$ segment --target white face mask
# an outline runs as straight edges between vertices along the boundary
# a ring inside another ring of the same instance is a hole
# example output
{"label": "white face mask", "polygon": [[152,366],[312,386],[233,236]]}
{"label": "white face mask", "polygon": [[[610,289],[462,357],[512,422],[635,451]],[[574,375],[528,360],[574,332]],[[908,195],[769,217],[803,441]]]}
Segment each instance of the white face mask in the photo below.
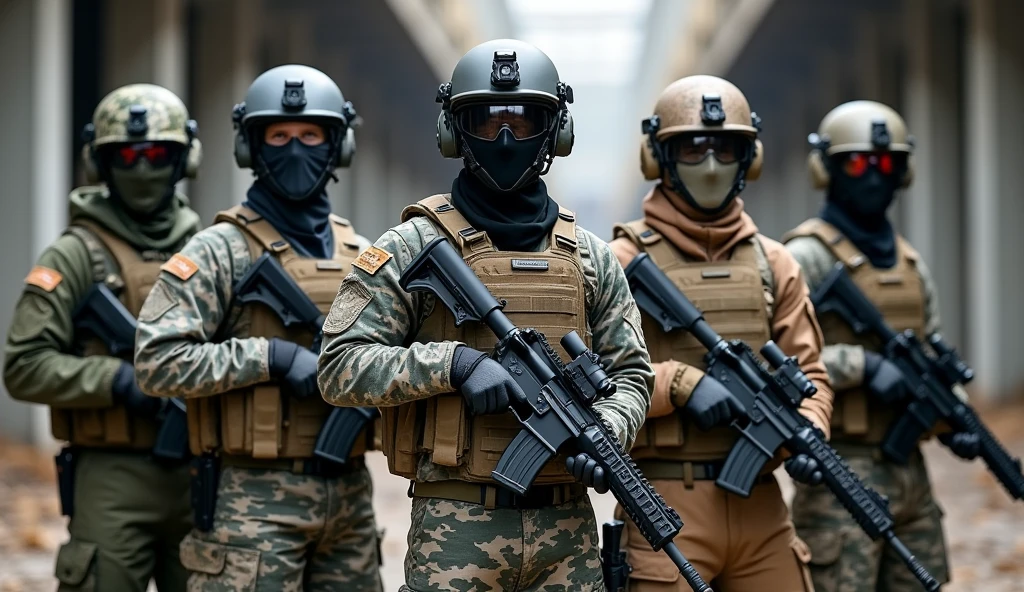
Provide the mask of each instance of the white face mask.
{"label": "white face mask", "polygon": [[677,174],[685,187],[700,208],[708,210],[715,210],[722,206],[732,190],[734,182],[740,166],[739,162],[724,165],[719,162],[710,154],[701,163],[693,165],[683,164],[676,164]]}

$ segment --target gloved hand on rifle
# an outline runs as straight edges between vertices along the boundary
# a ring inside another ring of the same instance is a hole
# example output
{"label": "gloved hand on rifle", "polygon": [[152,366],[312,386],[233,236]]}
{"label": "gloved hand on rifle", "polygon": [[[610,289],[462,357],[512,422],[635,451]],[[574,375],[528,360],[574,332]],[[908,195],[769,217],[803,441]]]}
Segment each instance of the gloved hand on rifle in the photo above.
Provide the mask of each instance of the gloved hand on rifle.
{"label": "gloved hand on rifle", "polygon": [[787,459],[784,463],[785,468],[794,481],[808,485],[815,486],[821,484],[823,480],[823,474],[818,462],[806,454],[801,453]]}
{"label": "gloved hand on rifle", "polygon": [[525,400],[525,394],[507,371],[497,362],[478,350],[460,345],[455,349],[450,377],[451,384],[460,391],[471,414],[475,416],[502,413],[509,408],[510,401],[516,399]]}
{"label": "gloved hand on rifle", "polygon": [[127,362],[122,362],[115,374],[112,384],[112,397],[114,404],[124,406],[132,416],[145,417],[155,417],[161,408],[162,400],[156,397],[149,396],[142,392],[135,379],[135,374],[133,365]]}
{"label": "gloved hand on rifle", "polygon": [[746,410],[741,402],[724,386],[717,380],[708,375],[704,375],[694,388],[682,410],[694,421],[700,430],[707,430],[713,427],[727,425],[734,419],[744,414]]}
{"label": "gloved hand on rifle", "polygon": [[865,351],[864,384],[879,400],[887,404],[894,404],[904,399],[908,393],[900,371],[897,366],[878,353],[870,351]]}
{"label": "gloved hand on rifle", "polygon": [[298,399],[305,399],[315,394],[319,395],[319,388],[317,382],[317,354],[292,342],[277,338],[271,338],[269,348],[269,370],[271,379],[278,381],[286,393]]}
{"label": "gloved hand on rifle", "polygon": [[959,457],[966,460],[974,460],[980,453],[980,439],[977,434],[966,432],[953,433],[951,432],[939,434],[938,439],[955,454]]}
{"label": "gloved hand on rifle", "polygon": [[566,460],[566,465],[567,469],[577,481],[588,487],[592,488],[599,494],[607,492],[609,488],[604,469],[586,453],[580,453],[574,456],[569,456]]}

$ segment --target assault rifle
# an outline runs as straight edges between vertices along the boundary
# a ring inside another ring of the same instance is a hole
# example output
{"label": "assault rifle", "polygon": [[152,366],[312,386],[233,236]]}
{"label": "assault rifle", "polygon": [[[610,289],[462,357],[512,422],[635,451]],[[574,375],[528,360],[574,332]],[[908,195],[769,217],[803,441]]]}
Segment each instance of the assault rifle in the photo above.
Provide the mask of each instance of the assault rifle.
{"label": "assault rifle", "polygon": [[674,544],[673,539],[683,525],[682,521],[642,475],[609,428],[592,408],[594,401],[615,393],[615,386],[607,375],[597,355],[590,351],[576,332],[570,332],[559,342],[573,360],[566,365],[538,330],[517,328],[501,311],[502,307],[444,237],[432,241],[420,252],[401,276],[400,287],[409,292],[423,291],[433,293],[453,314],[457,325],[470,321],[482,322],[499,338],[493,355],[521,388],[526,397],[511,402],[511,409],[523,428],[504,452],[491,476],[494,480],[518,495],[526,493],[540,470],[563,448],[586,453],[603,468],[612,493],[654,549],[665,550],[693,590],[703,592],[711,590]]}
{"label": "assault rifle", "polygon": [[626,551],[620,550],[621,536],[624,526],[624,522],[620,520],[613,520],[603,524],[603,546],[601,552],[601,558],[605,589],[609,592],[625,592],[628,588],[629,575],[633,569],[627,561]]}
{"label": "assault rifle", "polygon": [[720,381],[744,406],[746,415],[730,424],[741,436],[729,454],[716,484],[726,490],[746,498],[765,464],[783,447],[792,454],[805,454],[817,461],[824,478],[824,483],[872,540],[884,538],[928,591],[939,590],[939,584],[895,535],[893,519],[886,499],[864,485],[841,457],[826,442],[824,434],[798,411],[801,401],[818,391],[792,358],[787,358],[778,346],[770,340],[761,350],[761,355],[775,368],[773,374],[757,359],[750,347],[740,341],[727,342],[711,328],[695,305],[683,294],[646,254],[640,254],[626,267],[626,276],[638,307],[659,324],[664,332],[681,329],[691,333],[708,352],[705,357],[706,373]]}
{"label": "assault rifle", "polygon": [[[104,344],[112,356],[119,357],[126,353],[133,354],[137,325],[136,320],[104,283],[96,283],[89,290],[74,312],[73,317],[76,331],[90,332]],[[159,427],[152,451],[155,458],[170,461],[182,461],[189,457],[188,432],[184,401],[178,399],[165,400],[157,417]]]}
{"label": "assault rifle", "polygon": [[[322,329],[325,317],[305,292],[301,290],[276,259],[268,253],[263,253],[247,271],[234,287],[234,296],[242,303],[263,303],[275,313],[285,327],[304,326],[316,335],[310,350],[319,355],[323,336]],[[379,415],[375,408],[335,407],[321,428],[314,449],[314,456],[339,464],[346,464],[358,436],[363,433],[366,426]]]}
{"label": "assault rifle", "polygon": [[889,428],[881,446],[884,454],[895,463],[906,464],[921,437],[941,420],[956,432],[976,434],[980,442],[980,455],[990,470],[1014,499],[1024,499],[1024,480],[1020,459],[1012,457],[982,422],[974,410],[953,392],[952,387],[958,383],[968,383],[973,377],[973,372],[936,333],[929,337],[929,342],[937,355],[929,354],[911,330],[898,333],[886,324],[881,313],[860,290],[848,275],[842,263],[838,263],[812,295],[818,315],[835,312],[858,334],[868,333],[879,339],[884,346],[884,356],[900,370],[909,395],[905,408]]}

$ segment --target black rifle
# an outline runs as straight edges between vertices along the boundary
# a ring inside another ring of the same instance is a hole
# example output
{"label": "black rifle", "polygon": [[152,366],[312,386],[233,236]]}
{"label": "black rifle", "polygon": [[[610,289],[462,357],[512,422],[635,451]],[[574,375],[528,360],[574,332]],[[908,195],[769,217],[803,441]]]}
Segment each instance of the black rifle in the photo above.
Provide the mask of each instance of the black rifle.
{"label": "black rifle", "polygon": [[[76,331],[90,332],[104,344],[112,356],[119,357],[133,353],[137,326],[136,320],[104,283],[95,283],[77,307],[73,315]],[[187,419],[184,402],[179,399],[172,399],[164,402],[157,417],[159,426],[152,452],[155,458],[166,461],[184,461],[189,455]]]}
{"label": "black rifle", "polygon": [[525,398],[512,402],[512,409],[523,428],[504,452],[491,476],[494,480],[520,496],[526,492],[541,469],[565,446],[587,454],[603,468],[612,493],[655,550],[665,550],[692,589],[698,592],[711,592],[709,588],[672,541],[684,524],[678,515],[651,486],[624,451],[613,433],[591,407],[596,399],[615,393],[615,387],[605,372],[597,355],[589,350],[576,332],[570,332],[561,339],[561,345],[573,360],[565,365],[540,332],[516,327],[501,311],[502,307],[445,238],[438,238],[427,244],[402,274],[399,285],[408,292],[424,291],[432,293],[453,313],[457,326],[469,320],[482,322],[499,338],[493,355],[525,392]]}
{"label": "black rifle", "polygon": [[626,552],[620,549],[621,539],[621,534],[625,525],[623,521],[614,520],[603,524],[603,546],[601,550],[601,557],[605,588],[609,592],[625,592],[628,588],[629,575],[633,569],[627,561]]}
{"label": "black rifle", "polygon": [[907,405],[890,427],[882,443],[882,451],[893,462],[906,464],[922,436],[942,420],[955,432],[975,434],[980,440],[980,455],[990,470],[1014,499],[1024,499],[1024,476],[1021,469],[1021,461],[1010,454],[985,426],[971,406],[959,399],[951,388],[956,384],[970,382],[974,373],[937,334],[930,336],[929,342],[937,355],[929,354],[912,331],[896,332],[885,322],[881,313],[860,290],[848,275],[842,263],[838,263],[811,296],[819,316],[831,312],[838,314],[856,334],[874,335],[884,346],[884,356],[899,368],[909,395]]}
{"label": "black rifle", "polygon": [[745,407],[745,416],[731,423],[741,436],[730,452],[716,484],[726,490],[746,498],[764,466],[782,446],[793,455],[805,454],[817,461],[823,475],[825,484],[870,538],[886,540],[927,590],[939,590],[939,584],[895,535],[894,524],[886,499],[863,484],[842,458],[827,444],[823,433],[798,411],[801,401],[818,391],[792,358],[788,358],[775,343],[769,341],[760,352],[776,371],[772,373],[756,358],[750,347],[740,341],[727,342],[710,327],[701,313],[646,254],[641,254],[630,263],[625,273],[638,307],[658,323],[665,332],[682,329],[694,336],[708,352],[705,357],[706,373],[720,381]]}
{"label": "black rifle", "polygon": [[[247,271],[234,287],[234,296],[242,303],[261,303],[270,308],[278,317],[285,327],[302,326],[314,333],[315,338],[310,350],[319,355],[323,336],[322,329],[325,318],[316,305],[283,268],[274,256],[264,252]],[[364,432],[365,427],[380,414],[375,408],[349,408],[335,407],[319,431],[314,450],[314,456],[339,464],[346,464],[358,436]]]}

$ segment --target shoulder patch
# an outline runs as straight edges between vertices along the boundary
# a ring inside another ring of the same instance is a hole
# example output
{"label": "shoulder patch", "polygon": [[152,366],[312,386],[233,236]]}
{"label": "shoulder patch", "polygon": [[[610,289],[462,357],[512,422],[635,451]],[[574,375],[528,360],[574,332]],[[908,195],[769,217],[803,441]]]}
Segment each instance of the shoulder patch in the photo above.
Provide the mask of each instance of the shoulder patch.
{"label": "shoulder patch", "polygon": [[159,269],[166,271],[183,281],[187,281],[190,278],[198,271],[199,266],[190,259],[180,253],[176,253],[165,263]]}
{"label": "shoulder patch", "polygon": [[369,289],[357,277],[351,276],[343,281],[335,300],[322,328],[325,335],[336,335],[345,332],[356,320],[372,299]]}
{"label": "shoulder patch", "polygon": [[34,266],[24,281],[26,284],[35,286],[47,292],[52,292],[62,281],[63,277],[58,271],[42,266]]}
{"label": "shoulder patch", "polygon": [[352,265],[372,275],[376,273],[378,269],[388,262],[394,255],[374,246],[369,246],[353,261]]}

